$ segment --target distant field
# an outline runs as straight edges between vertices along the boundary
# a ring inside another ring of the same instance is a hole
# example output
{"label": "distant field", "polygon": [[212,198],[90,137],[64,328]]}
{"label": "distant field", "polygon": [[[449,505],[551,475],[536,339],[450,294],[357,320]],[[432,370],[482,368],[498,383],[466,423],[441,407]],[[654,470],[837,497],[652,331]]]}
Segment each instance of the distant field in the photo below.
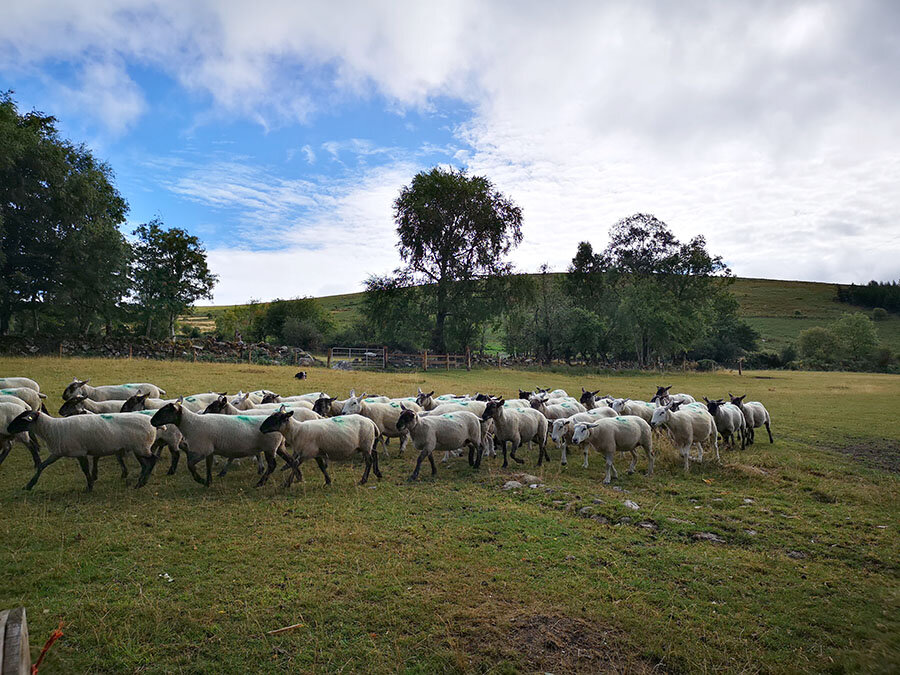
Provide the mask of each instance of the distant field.
{"label": "distant field", "polygon": [[[731,287],[741,306],[741,314],[761,335],[760,349],[777,350],[796,340],[801,331],[813,326],[827,325],[847,312],[868,311],[854,306],[834,301],[835,285],[823,283],[740,278]],[[363,293],[319,297],[324,308],[330,312],[338,329],[344,329],[359,317]],[[900,316],[892,315],[887,320],[876,324],[881,340],[896,352],[900,352]],[[224,306],[196,307],[195,317],[184,317],[182,321],[198,326],[202,330],[214,329],[214,316],[228,308]],[[213,319],[205,318],[210,313]]]}
{"label": "distant field", "polygon": [[[522,451],[526,464],[508,473],[492,458],[476,473],[458,459],[415,484],[405,482],[415,460],[412,452],[383,461],[384,479],[358,488],[361,464],[332,466],[333,485],[326,489],[315,465],[304,467],[304,482],[284,490],[277,479],[257,490],[255,469],[246,462],[207,489],[193,482],[183,467],[172,477],[159,465],[146,488],[136,491],[122,484],[114,460],[103,460],[95,491],[88,495],[74,459],[51,465],[31,494],[21,490],[31,475],[29,454],[17,446],[0,470],[0,607],[27,606],[33,645],[40,645],[62,619],[65,635],[51,650],[42,672],[370,672],[374,673],[651,672],[895,672],[900,659],[900,432],[893,407],[900,396],[900,376],[869,374],[772,372],[572,377],[549,373],[489,370],[388,374],[309,369],[309,380],[299,384],[288,367],[87,359],[1,358],[0,374],[34,376],[51,396],[47,406],[55,412],[63,386],[75,375],[101,383],[151,380],[174,394],[220,389],[324,390],[343,397],[351,387],[393,395],[412,394],[418,386],[443,392],[485,390],[510,395],[519,387],[560,386],[577,393],[582,385],[631,397],[647,397],[661,381],[699,396],[739,390],[765,402],[773,416],[774,446],[763,439],[743,452],[723,450],[721,465],[709,456],[685,476],[672,449],[658,442],[656,476],[626,474],[619,458],[620,479],[603,487],[603,462],[595,456],[585,471],[576,455],[564,469],[554,447],[550,464],[538,469],[535,452]],[[540,477],[543,486],[503,492],[503,483],[523,469]],[[275,636],[266,632],[295,624],[299,627]]]}

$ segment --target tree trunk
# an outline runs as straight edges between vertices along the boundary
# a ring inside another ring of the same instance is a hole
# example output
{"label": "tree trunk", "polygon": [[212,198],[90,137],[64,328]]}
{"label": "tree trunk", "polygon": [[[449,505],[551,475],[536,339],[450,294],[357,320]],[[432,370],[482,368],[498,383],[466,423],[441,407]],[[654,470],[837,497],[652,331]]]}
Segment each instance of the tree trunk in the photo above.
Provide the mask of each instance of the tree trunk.
{"label": "tree trunk", "polygon": [[175,336],[175,325],[176,315],[171,314],[169,318],[169,325],[168,329],[169,337],[174,340]]}
{"label": "tree trunk", "polygon": [[147,338],[151,337],[152,323],[152,316],[148,314],[147,318],[147,322],[145,336]]}
{"label": "tree trunk", "polygon": [[445,340],[445,326],[448,313],[446,287],[440,282],[437,283],[437,292],[436,315],[434,333],[432,337],[432,350],[438,353],[446,353]]}

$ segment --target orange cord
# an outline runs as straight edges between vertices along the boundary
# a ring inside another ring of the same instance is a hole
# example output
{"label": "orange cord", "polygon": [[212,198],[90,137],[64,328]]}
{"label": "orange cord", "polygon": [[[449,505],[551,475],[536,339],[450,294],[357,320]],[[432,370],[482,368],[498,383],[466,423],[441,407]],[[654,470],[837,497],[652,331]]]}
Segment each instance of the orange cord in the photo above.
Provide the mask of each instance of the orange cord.
{"label": "orange cord", "polygon": [[62,630],[64,623],[60,621],[58,628],[53,631],[42,649],[38,659],[36,663],[32,665],[31,672],[32,675],[37,675],[40,666],[46,654],[55,641],[64,635]]}

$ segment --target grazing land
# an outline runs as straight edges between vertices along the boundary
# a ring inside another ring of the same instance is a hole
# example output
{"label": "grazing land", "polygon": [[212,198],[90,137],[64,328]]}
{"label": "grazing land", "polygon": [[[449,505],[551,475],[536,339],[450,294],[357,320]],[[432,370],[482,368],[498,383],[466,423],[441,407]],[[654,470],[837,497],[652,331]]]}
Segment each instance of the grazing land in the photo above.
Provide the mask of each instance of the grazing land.
{"label": "grazing land", "polygon": [[[32,474],[29,454],[18,445],[0,469],[0,607],[27,605],[33,644],[38,645],[62,619],[66,636],[49,653],[46,672],[448,672],[747,671],[895,671],[900,662],[900,432],[896,413],[900,376],[785,372],[655,374],[609,377],[490,370],[391,374],[310,370],[307,382],[296,382],[289,367],[43,358],[0,358],[0,372],[38,379],[55,414],[63,387],[76,375],[97,384],[152,380],[172,394],[267,387],[284,394],[313,390],[345,395],[350,387],[390,395],[409,395],[419,386],[443,393],[482,391],[510,395],[520,387],[564,387],[572,394],[584,386],[623,396],[648,398],[660,383],[700,396],[744,393],[765,403],[772,415],[775,445],[758,432],[756,444],[743,451],[723,450],[721,465],[708,455],[685,476],[673,449],[659,442],[655,476],[627,475],[619,459],[620,479],[603,487],[604,462],[595,456],[585,471],[575,455],[564,469],[554,448],[550,466],[536,467],[537,451],[521,453],[527,464],[504,472],[496,459],[487,459],[477,474],[460,458],[414,484],[405,482],[414,462],[413,451],[383,461],[384,480],[357,487],[363,464],[333,466],[334,483],[327,489],[314,465],[304,470],[304,481],[286,490],[276,481],[254,490],[255,467],[247,461],[207,489],[193,482],[183,466],[171,477],[159,465],[145,489],[124,486],[114,460],[101,461],[100,478],[90,495],[73,459],[49,467],[31,494],[21,489]],[[540,477],[540,487],[503,491],[502,484],[523,470]],[[273,636],[266,632],[295,624],[299,627]]]}

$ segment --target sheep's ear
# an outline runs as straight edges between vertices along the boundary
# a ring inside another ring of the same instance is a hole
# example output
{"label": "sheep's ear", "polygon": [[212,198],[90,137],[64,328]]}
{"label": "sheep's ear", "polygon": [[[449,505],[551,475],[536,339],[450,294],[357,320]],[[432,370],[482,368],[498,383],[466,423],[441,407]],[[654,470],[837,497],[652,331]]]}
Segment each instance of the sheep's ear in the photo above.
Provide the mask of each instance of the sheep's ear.
{"label": "sheep's ear", "polygon": [[703,400],[707,403],[711,402],[710,401],[706,396],[702,396]]}
{"label": "sheep's ear", "polygon": [[421,388],[419,387],[417,387],[417,392],[420,396],[423,393]]}
{"label": "sheep's ear", "polygon": [[349,393],[349,395],[351,398],[355,398],[355,389],[351,389]]}
{"label": "sheep's ear", "polygon": [[586,393],[586,391],[584,387],[582,385],[581,389],[582,393]]}
{"label": "sheep's ear", "polygon": [[600,390],[597,390],[592,392],[592,396],[596,397]]}
{"label": "sheep's ear", "polygon": [[405,411],[409,409],[401,402],[400,405],[401,409]]}
{"label": "sheep's ear", "polygon": [[80,382],[80,386],[81,384],[82,386],[86,384],[90,381],[90,378],[89,378],[85,380]]}
{"label": "sheep's ear", "polygon": [[286,405],[284,404],[282,404],[279,409],[278,412],[283,414],[286,410]]}
{"label": "sheep's ear", "polygon": [[359,396],[359,399],[365,399],[367,397],[367,393],[365,392]]}
{"label": "sheep's ear", "polygon": [[502,398],[497,401],[498,406],[502,406],[505,404],[505,400],[506,399]]}
{"label": "sheep's ear", "polygon": [[284,414],[286,419],[292,417],[294,414],[294,410],[291,410]]}
{"label": "sheep's ear", "polygon": [[433,390],[426,396],[430,397],[434,395],[435,391]]}

